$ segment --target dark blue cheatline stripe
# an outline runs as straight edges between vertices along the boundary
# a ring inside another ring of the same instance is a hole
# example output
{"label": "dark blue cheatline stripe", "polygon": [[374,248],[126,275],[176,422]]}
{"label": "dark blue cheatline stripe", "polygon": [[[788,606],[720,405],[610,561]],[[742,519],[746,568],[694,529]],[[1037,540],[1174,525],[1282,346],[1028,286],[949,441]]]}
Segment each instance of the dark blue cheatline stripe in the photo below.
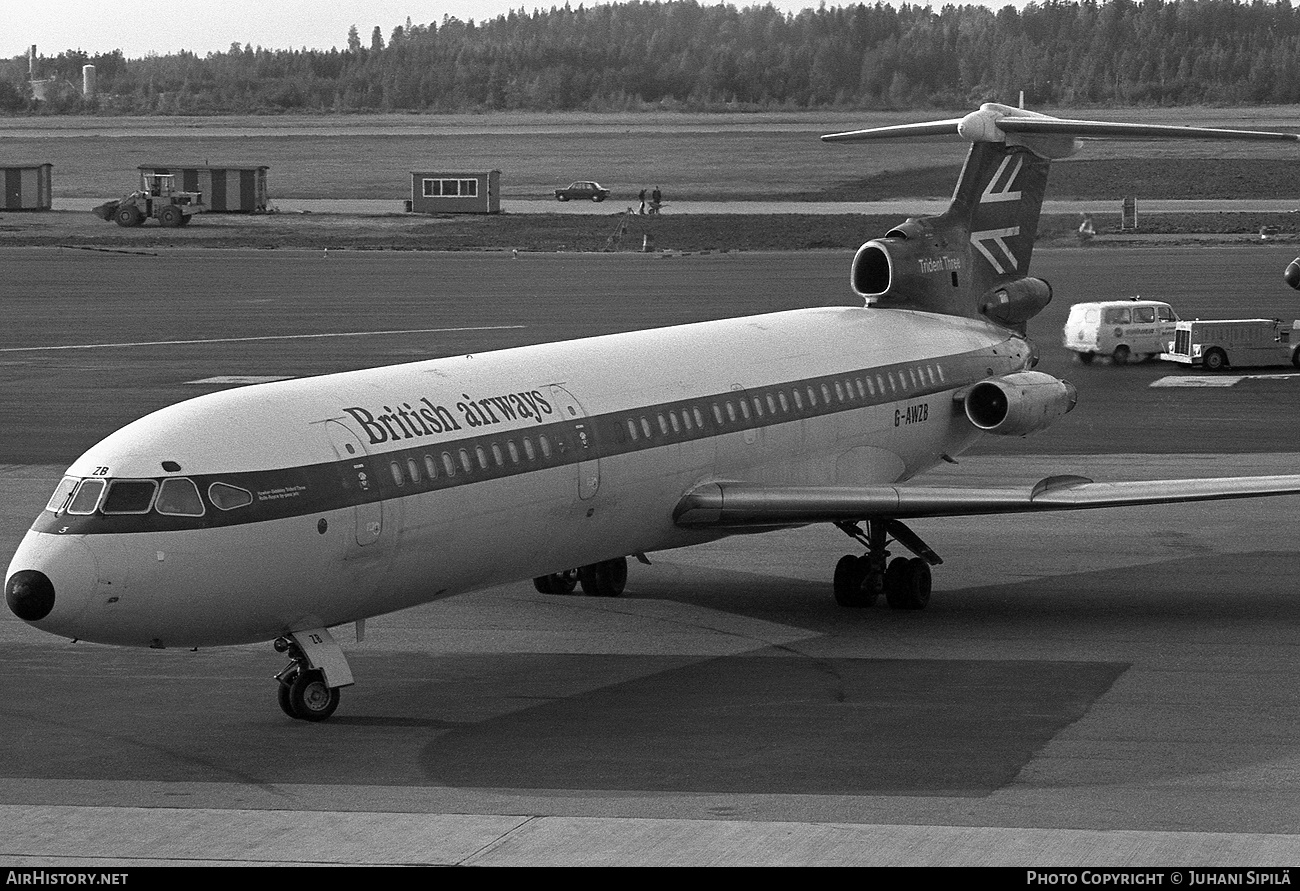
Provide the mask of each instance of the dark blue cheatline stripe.
{"label": "dark blue cheatline stripe", "polygon": [[[75,516],[44,511],[33,526],[33,530],[69,534],[98,534],[214,528],[322,513],[370,502],[411,496],[570,465],[888,404],[917,402],[1020,367],[1018,361],[990,349],[937,359],[863,369],[627,409],[615,412],[436,442],[432,441],[352,459],[274,470],[190,476],[204,496],[205,514],[201,517],[178,517],[156,514]],[[207,488],[214,481],[236,486],[254,494],[252,504],[225,512],[207,501]],[[358,482],[358,469],[364,469],[368,482],[364,490]]]}

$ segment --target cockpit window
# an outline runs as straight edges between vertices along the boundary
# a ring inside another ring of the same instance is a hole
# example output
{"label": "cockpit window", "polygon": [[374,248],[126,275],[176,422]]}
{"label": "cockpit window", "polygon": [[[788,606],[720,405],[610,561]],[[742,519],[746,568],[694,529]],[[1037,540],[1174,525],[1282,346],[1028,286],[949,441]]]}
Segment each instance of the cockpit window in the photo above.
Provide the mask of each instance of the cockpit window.
{"label": "cockpit window", "polygon": [[215,506],[222,510],[231,510],[251,504],[253,499],[252,495],[249,491],[228,484],[217,482],[210,485],[208,492],[209,497]]}
{"label": "cockpit window", "polygon": [[46,509],[53,512],[57,512],[63,509],[72,493],[76,488],[79,481],[76,477],[64,477],[59,484],[49,501]]}
{"label": "cockpit window", "polygon": [[103,479],[87,479],[82,481],[67,508],[68,514],[85,515],[94,513],[106,485]]}
{"label": "cockpit window", "polygon": [[162,482],[155,508],[160,514],[175,516],[203,516],[205,509],[196,486],[191,480],[184,478],[170,478]]}
{"label": "cockpit window", "polygon": [[154,495],[158,487],[154,480],[115,480],[110,482],[108,492],[101,509],[104,514],[140,514],[148,512],[153,502]]}

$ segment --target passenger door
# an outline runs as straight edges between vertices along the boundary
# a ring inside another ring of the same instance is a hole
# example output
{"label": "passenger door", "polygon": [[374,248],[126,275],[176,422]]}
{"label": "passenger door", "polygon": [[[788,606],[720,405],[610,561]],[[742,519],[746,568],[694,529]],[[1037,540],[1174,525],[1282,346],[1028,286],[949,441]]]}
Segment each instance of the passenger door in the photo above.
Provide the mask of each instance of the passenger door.
{"label": "passenger door", "polygon": [[378,481],[371,469],[368,453],[361,439],[342,423],[334,420],[325,421],[325,430],[335,453],[341,463],[342,484],[354,504],[355,530],[354,535],[357,549],[349,548],[349,556],[360,548],[372,546],[380,539],[383,529],[383,503],[378,497]]}
{"label": "passenger door", "polygon": [[596,447],[594,427],[589,421],[581,405],[571,393],[558,384],[552,384],[550,391],[561,419],[567,423],[568,440],[577,451],[578,495],[581,500],[590,500],[597,494],[600,484],[600,472],[598,452]]}

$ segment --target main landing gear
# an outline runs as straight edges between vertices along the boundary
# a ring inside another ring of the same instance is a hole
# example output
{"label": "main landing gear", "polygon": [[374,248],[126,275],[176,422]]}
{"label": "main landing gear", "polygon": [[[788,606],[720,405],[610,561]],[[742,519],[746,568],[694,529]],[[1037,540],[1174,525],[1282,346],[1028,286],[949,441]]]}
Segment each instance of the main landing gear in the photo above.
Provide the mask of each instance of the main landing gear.
{"label": "main landing gear", "polygon": [[580,583],[585,596],[617,597],[621,595],[625,587],[627,578],[627,561],[624,556],[561,572],[534,578],[534,587],[540,593],[558,595],[571,595]]}
{"label": "main landing gear", "polygon": [[[836,602],[843,607],[860,608],[873,606],[883,592],[890,608],[914,610],[924,609],[929,602],[931,590],[931,566],[942,564],[941,558],[901,521],[890,519],[866,520],[866,532],[855,522],[836,522],[836,527],[867,547],[863,556],[845,555],[835,567],[833,586]],[[891,561],[887,546],[891,538],[914,553],[916,557],[898,557]]]}
{"label": "main landing gear", "polygon": [[333,714],[340,702],[340,688],[353,684],[353,678],[342,650],[325,628],[290,633],[273,642],[277,652],[288,654],[291,661],[276,677],[278,684],[277,700],[281,708],[288,717],[313,722],[323,721]]}

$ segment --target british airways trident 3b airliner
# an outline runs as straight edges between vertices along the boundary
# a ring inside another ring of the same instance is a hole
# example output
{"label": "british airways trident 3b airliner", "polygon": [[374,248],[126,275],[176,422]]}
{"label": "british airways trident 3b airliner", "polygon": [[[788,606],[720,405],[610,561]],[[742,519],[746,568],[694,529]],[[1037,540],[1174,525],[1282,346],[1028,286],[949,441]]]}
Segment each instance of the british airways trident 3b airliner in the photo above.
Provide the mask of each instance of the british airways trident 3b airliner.
{"label": "british airways trident 3b airliner", "polygon": [[293,718],[318,722],[332,714],[353,676],[332,629],[406,607],[527,577],[543,592],[617,596],[626,584],[627,558],[746,532],[816,523],[833,524],[860,544],[833,569],[833,596],[844,607],[924,608],[937,555],[905,523],[909,518],[1073,509],[1300,493],[1300,475],[1113,483],[1053,476],[1029,488],[960,489],[901,485],[988,435],[1022,436],[1044,428],[1076,405],[1073,386],[1039,371],[1025,324],[1051,300],[1050,285],[1027,274],[1050,161],[1073,153],[1086,138],[1299,139],[1293,134],[1067,120],[990,103],[960,119],[832,134],[826,142],[957,134],[972,143],[948,211],[911,219],[856,251],[850,281],[864,306],[807,309],[411,363],[235,389],[188,400],[133,422],[94,446],[72,465],[12,558],[4,591],[9,609],[36,628],[68,638],[129,646],[196,647],[270,641],[291,660],[278,677],[279,704]]}

